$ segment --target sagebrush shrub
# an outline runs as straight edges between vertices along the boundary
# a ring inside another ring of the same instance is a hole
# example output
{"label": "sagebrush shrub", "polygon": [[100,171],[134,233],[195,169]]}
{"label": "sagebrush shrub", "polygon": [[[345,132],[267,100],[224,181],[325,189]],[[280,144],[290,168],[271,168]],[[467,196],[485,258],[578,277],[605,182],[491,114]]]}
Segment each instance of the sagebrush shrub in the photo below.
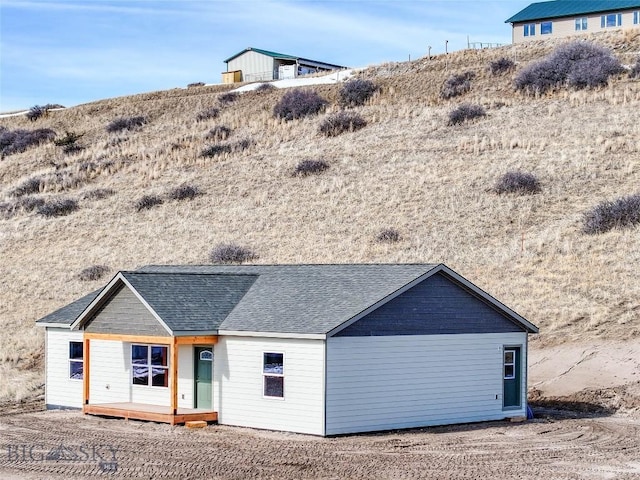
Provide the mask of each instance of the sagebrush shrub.
{"label": "sagebrush shrub", "polygon": [[258,258],[257,254],[249,248],[233,244],[220,244],[214,247],[210,253],[210,261],[213,263],[219,264],[242,263],[253,260]]}
{"label": "sagebrush shrub", "polygon": [[640,194],[635,194],[610,201],[605,201],[599,204],[584,214],[583,219],[583,231],[588,234],[592,234],[603,233],[616,228],[627,228],[640,224]]}
{"label": "sagebrush shrub", "polygon": [[103,199],[116,193],[114,190],[107,188],[96,188],[98,189],[91,190],[87,192],[83,195],[83,199]]}
{"label": "sagebrush shrub", "polygon": [[367,100],[373,96],[379,88],[373,81],[364,79],[354,79],[346,82],[340,90],[340,104],[345,107],[360,106],[365,104]]}
{"label": "sagebrush shrub", "polygon": [[210,145],[206,147],[202,150],[200,155],[203,157],[213,157],[227,153],[232,153],[232,144],[213,144],[215,145]]}
{"label": "sagebrush shrub", "polygon": [[188,83],[187,88],[201,87],[206,85],[205,84],[204,82],[193,82],[193,83]]}
{"label": "sagebrush shrub", "polygon": [[515,80],[515,85],[517,89],[530,93],[544,93],[550,90],[567,85],[576,88],[582,88],[602,86],[606,85],[610,77],[623,71],[622,65],[609,49],[598,45],[583,41],[576,41],[558,47],[549,55],[541,60],[528,65],[517,74]]}
{"label": "sagebrush shrub", "polygon": [[183,185],[172,190],[169,194],[169,198],[180,201],[181,200],[192,199],[201,194],[200,190],[196,187],[191,185]]}
{"label": "sagebrush shrub", "polygon": [[449,113],[449,125],[454,125],[478,118],[486,116],[486,111],[482,106],[473,104],[462,104],[455,109]]}
{"label": "sagebrush shrub", "polygon": [[639,56],[636,60],[635,64],[633,65],[632,66],[629,72],[629,77],[635,79],[640,78],[640,58]]}
{"label": "sagebrush shrub", "polygon": [[37,213],[46,217],[55,217],[64,216],[69,214],[75,211],[79,208],[77,201],[72,199],[59,199],[46,202],[37,208]]}
{"label": "sagebrush shrub", "polygon": [[217,141],[225,140],[229,137],[231,133],[231,129],[225,126],[218,125],[209,131],[206,136],[207,139],[211,139]]}
{"label": "sagebrush shrub", "polygon": [[219,103],[223,104],[227,104],[232,103],[238,99],[240,95],[236,92],[227,92],[218,96],[218,99]]}
{"label": "sagebrush shrub", "polygon": [[321,123],[319,129],[320,132],[329,137],[340,135],[341,133],[358,130],[366,126],[367,124],[366,120],[356,113],[347,111],[340,111],[326,117]]}
{"label": "sagebrush shrub", "polygon": [[400,232],[393,228],[387,228],[380,231],[376,236],[376,241],[380,243],[394,243],[400,241],[401,237]]}
{"label": "sagebrush shrub", "polygon": [[31,121],[35,121],[42,117],[47,115],[48,111],[46,107],[38,105],[34,105],[36,106],[31,107],[27,113],[26,112],[26,117]]}
{"label": "sagebrush shrub", "polygon": [[304,176],[321,173],[329,168],[329,164],[322,160],[303,160],[298,164],[294,170],[293,175],[296,176]]}
{"label": "sagebrush shrub", "polygon": [[499,194],[508,193],[531,194],[537,193],[541,191],[540,181],[531,173],[519,171],[508,171],[499,178],[494,186],[494,190]]}
{"label": "sagebrush shrub", "polygon": [[217,118],[219,114],[219,109],[214,107],[211,107],[206,109],[199,112],[196,116],[196,120],[199,121],[203,121]]}
{"label": "sagebrush shrub", "polygon": [[93,265],[82,270],[78,275],[79,280],[84,281],[93,281],[98,280],[111,270],[109,267],[104,265]]}
{"label": "sagebrush shrub", "polygon": [[469,71],[459,74],[452,74],[446,79],[441,88],[441,97],[444,99],[449,99],[467,93],[471,88],[471,81],[475,76],[474,72]]}
{"label": "sagebrush shrub", "polygon": [[56,135],[55,131],[48,128],[31,130],[17,129],[12,131],[5,128],[0,131],[0,156],[4,157],[13,154],[22,152],[33,146],[52,140]]}
{"label": "sagebrush shrub", "polygon": [[145,209],[149,209],[155,206],[163,203],[163,199],[156,195],[145,195],[136,201],[135,205],[137,212]]}
{"label": "sagebrush shrub", "polygon": [[307,116],[314,115],[320,112],[324,109],[328,102],[314,91],[303,89],[294,89],[286,92],[278,103],[274,106],[274,115],[278,118],[288,121],[301,118]]}
{"label": "sagebrush shrub", "polygon": [[28,195],[39,192],[41,187],[44,185],[44,181],[42,177],[36,176],[28,179],[23,182],[12,190],[11,189],[10,195],[16,197],[20,197]]}
{"label": "sagebrush shrub", "polygon": [[488,68],[489,72],[493,75],[497,75],[505,73],[511,71],[515,68],[515,64],[512,60],[505,57],[501,58],[490,62]]}
{"label": "sagebrush shrub", "polygon": [[33,211],[44,205],[45,203],[44,199],[32,196],[26,196],[22,197],[15,202],[15,207],[23,210],[29,212]]}
{"label": "sagebrush shrub", "polygon": [[65,135],[62,137],[54,139],[54,144],[57,146],[66,146],[75,144],[78,140],[84,136],[84,133],[80,134],[72,131],[65,131]]}
{"label": "sagebrush shrub", "polygon": [[264,93],[276,90],[277,87],[276,87],[270,83],[262,83],[253,91],[260,93]]}
{"label": "sagebrush shrub", "polygon": [[232,143],[216,144],[210,145],[206,147],[201,151],[200,156],[205,157],[213,157],[221,155],[227,153],[231,153],[240,152],[245,150],[251,146],[252,141],[248,139],[242,139]]}
{"label": "sagebrush shrub", "polygon": [[105,130],[110,133],[113,133],[125,130],[130,130],[143,125],[147,123],[147,119],[142,116],[137,116],[133,117],[122,117],[115,119],[108,124]]}

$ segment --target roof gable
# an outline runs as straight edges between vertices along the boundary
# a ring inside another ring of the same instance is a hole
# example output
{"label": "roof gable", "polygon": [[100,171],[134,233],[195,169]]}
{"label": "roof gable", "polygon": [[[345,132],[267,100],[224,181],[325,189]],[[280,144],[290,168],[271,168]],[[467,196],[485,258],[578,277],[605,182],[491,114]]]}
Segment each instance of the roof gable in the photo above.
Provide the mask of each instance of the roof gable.
{"label": "roof gable", "polygon": [[579,0],[553,0],[543,2],[533,3],[510,18],[505,21],[505,23],[516,23],[529,21],[565,17],[586,14],[609,12],[635,8],[640,8],[640,1],[636,0],[593,0],[589,1]]}
{"label": "roof gable", "polygon": [[221,322],[237,304],[256,279],[253,275],[204,275],[196,273],[182,272],[165,273],[161,272],[119,272],[98,297],[93,300],[72,325],[73,329],[88,323],[98,311],[125,285],[130,289],[139,300],[168,332],[174,334],[182,332],[204,331],[213,332],[219,328]]}
{"label": "roof gable", "polygon": [[226,63],[240,56],[249,51],[252,51],[264,55],[277,59],[284,59],[295,60],[300,57],[294,56],[256,48],[252,47],[248,47],[223,61]]}
{"label": "roof gable", "polygon": [[443,271],[427,277],[417,284],[338,332],[335,336],[435,335],[442,334],[493,333],[519,332],[526,331],[525,327],[480,297],[459,284]]}

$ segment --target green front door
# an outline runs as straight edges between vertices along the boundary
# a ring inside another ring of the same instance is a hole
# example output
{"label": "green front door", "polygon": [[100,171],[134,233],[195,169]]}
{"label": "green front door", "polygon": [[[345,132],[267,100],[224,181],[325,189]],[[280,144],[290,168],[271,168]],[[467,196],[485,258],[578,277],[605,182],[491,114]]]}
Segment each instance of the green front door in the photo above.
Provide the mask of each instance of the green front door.
{"label": "green front door", "polygon": [[520,347],[505,347],[503,358],[503,407],[507,408],[512,407],[521,407],[521,352]]}
{"label": "green front door", "polygon": [[211,347],[194,347],[195,359],[195,408],[212,409],[212,377],[213,355],[213,351]]}

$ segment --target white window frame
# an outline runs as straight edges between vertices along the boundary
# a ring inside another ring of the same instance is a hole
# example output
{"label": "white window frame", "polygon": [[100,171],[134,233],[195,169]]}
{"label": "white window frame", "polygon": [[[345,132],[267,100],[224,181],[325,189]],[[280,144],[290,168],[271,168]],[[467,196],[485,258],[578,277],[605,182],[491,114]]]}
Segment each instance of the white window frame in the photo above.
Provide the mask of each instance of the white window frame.
{"label": "white window frame", "polygon": [[[68,354],[69,370],[69,379],[75,381],[83,381],[84,377],[84,341],[69,341],[69,350]],[[81,347],[82,356],[80,359],[71,356],[71,344],[80,344],[82,348]],[[72,373],[72,364],[82,364],[82,373],[79,378],[73,378]]]}
{"label": "white window frame", "polygon": [[[130,383],[133,387],[150,388],[169,388],[169,353],[170,355],[169,347],[166,345],[144,344],[132,343],[130,355],[131,363],[131,376]],[[166,365],[152,365],[152,347],[164,348],[166,351]],[[147,364],[133,364],[133,350],[135,346],[140,347],[147,347]],[[147,366],[147,385],[134,383],[134,365],[139,366]],[[165,370],[165,377],[167,380],[167,385],[153,385],[153,369],[161,369]]]}
{"label": "white window frame", "polygon": [[[285,372],[284,368],[285,362],[285,356],[284,352],[270,351],[264,351],[262,354],[262,396],[267,399],[284,400],[285,396],[285,392],[284,379]],[[282,373],[265,372],[265,365],[266,355],[282,355]],[[275,396],[266,394],[266,383],[268,377],[282,378],[282,396]]]}
{"label": "white window frame", "polygon": [[575,19],[575,31],[587,31],[588,27],[588,18],[586,17],[580,17]]}
{"label": "white window frame", "polygon": [[[601,16],[601,28],[605,29],[608,28],[616,28],[622,26],[622,13],[612,13],[610,14],[605,14]],[[609,24],[609,20],[611,17],[615,17],[615,22],[611,25]]]}
{"label": "white window frame", "polygon": [[[540,22],[540,34],[543,35],[552,35],[553,33],[553,22],[551,21]],[[549,30],[548,32],[544,32],[543,30],[545,26],[549,25]]]}
{"label": "white window frame", "polygon": [[524,24],[523,27],[523,36],[527,37],[530,36],[535,36],[536,25],[535,23],[531,23],[529,24]]}
{"label": "white window frame", "polygon": [[[503,380],[512,380],[516,378],[516,348],[505,348],[503,356]],[[507,376],[506,370],[507,366],[512,366],[512,374]],[[512,361],[507,363],[507,357],[508,352],[512,354]]]}

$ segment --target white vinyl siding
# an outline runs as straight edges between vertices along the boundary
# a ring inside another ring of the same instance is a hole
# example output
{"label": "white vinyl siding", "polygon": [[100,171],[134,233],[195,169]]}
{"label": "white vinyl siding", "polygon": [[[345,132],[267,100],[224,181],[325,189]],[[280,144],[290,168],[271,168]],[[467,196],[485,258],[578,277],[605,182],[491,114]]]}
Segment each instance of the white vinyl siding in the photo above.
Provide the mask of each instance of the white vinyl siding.
{"label": "white vinyl siding", "polygon": [[194,347],[190,345],[180,345],[178,348],[178,378],[177,382],[178,396],[178,408],[193,408],[194,378],[194,364],[193,351]]}
{"label": "white vinyl siding", "polygon": [[[503,345],[522,345],[522,399],[526,399],[526,333],[502,333],[498,334],[477,334],[359,337],[340,337],[327,339],[326,435],[503,419],[507,416],[502,407],[503,377]],[[526,402],[521,409],[508,411],[509,416],[525,415]]]}
{"label": "white vinyl siding", "polygon": [[[131,354],[129,345],[118,341],[90,340],[89,353],[89,376],[90,380],[89,391],[89,403],[94,404],[123,402],[131,402],[130,358]],[[87,374],[86,367],[86,353],[85,356],[85,375]]]}
{"label": "white vinyl siding", "polygon": [[71,379],[69,373],[69,341],[83,342],[83,332],[71,331],[65,328],[53,328],[47,327],[46,332],[45,375],[45,402],[47,406],[56,407],[81,408],[83,400],[83,381]]}
{"label": "white vinyl siding", "polygon": [[[218,411],[218,422],[222,424],[323,435],[324,413],[324,340],[235,337],[221,337],[215,347],[214,362],[214,409]],[[278,352],[284,354],[285,369],[284,398],[271,398],[263,396],[263,356],[265,352]]]}

